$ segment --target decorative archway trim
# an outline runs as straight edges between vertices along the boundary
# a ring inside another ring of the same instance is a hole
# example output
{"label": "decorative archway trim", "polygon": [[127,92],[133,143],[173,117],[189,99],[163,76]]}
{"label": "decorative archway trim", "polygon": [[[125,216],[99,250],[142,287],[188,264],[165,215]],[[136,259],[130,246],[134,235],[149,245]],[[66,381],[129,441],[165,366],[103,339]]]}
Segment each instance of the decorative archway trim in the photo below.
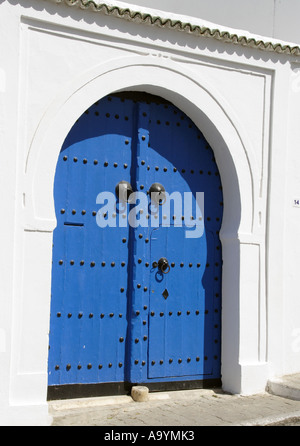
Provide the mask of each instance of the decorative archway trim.
{"label": "decorative archway trim", "polygon": [[[32,141],[27,158],[24,190],[25,212],[24,226],[28,230],[52,231],[56,223],[53,199],[53,183],[57,159],[64,140],[76,119],[94,102],[115,91],[130,89],[142,90],[165,97],[185,112],[204,133],[207,140],[214,147],[216,158],[224,185],[232,199],[227,204],[228,211],[224,212],[223,234],[243,233],[251,234],[253,230],[255,186],[258,172],[255,156],[246,134],[237,117],[226,102],[203,77],[199,78],[194,72],[184,69],[169,59],[140,56],[119,59],[96,67],[70,82],[69,89],[59,93],[41,121]],[[241,202],[247,203],[244,213],[240,222],[240,212],[236,212]],[[236,221],[232,226],[232,215],[236,215]],[[171,89],[175,84],[176,91]],[[233,170],[229,174],[228,169]],[[235,179],[237,183],[233,186]]]}
{"label": "decorative archway trim", "polygon": [[[254,219],[259,175],[253,151],[247,134],[227,103],[204,76],[185,68],[168,58],[149,56],[133,56],[114,60],[97,66],[70,81],[67,89],[60,91],[42,118],[29,148],[23,185],[23,227],[19,236],[23,254],[20,269],[22,279],[21,296],[16,306],[15,323],[20,329],[16,335],[20,347],[14,351],[13,361],[16,366],[11,385],[12,397],[16,404],[25,401],[46,403],[48,340],[51,291],[52,234],[56,224],[53,191],[53,187],[57,160],[63,143],[74,123],[88,107],[110,93],[123,90],[139,90],[162,96],[178,107],[193,120],[213,149],[223,185],[224,207],[222,227],[220,234],[223,250],[222,292],[223,296],[222,321],[222,380],[224,389],[236,393],[249,391],[247,376],[248,369],[241,365],[241,358],[246,365],[248,360],[247,351],[256,352],[259,335],[266,327],[261,327],[257,310],[259,306],[260,273],[259,268],[263,254],[258,245],[252,244],[255,237]],[[246,346],[242,334],[248,330],[251,322],[251,329],[258,330]],[[35,363],[26,361],[27,354],[35,344]],[[250,356],[252,366],[259,370],[262,366],[258,359]],[[263,376],[254,390],[260,389],[264,383]],[[22,308],[34,308],[35,310],[23,312]],[[248,239],[248,244],[241,241],[243,237]],[[246,352],[243,358],[239,357],[241,351]],[[249,258],[252,263],[253,268],[249,268]],[[35,316],[36,307],[40,317]]]}

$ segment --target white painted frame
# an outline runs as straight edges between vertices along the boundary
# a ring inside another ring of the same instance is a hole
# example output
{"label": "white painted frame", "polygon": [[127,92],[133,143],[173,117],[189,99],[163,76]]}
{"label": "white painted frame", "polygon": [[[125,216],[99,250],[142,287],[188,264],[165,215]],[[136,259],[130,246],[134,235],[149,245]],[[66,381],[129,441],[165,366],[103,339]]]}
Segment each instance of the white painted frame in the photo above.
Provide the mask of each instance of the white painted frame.
{"label": "white painted frame", "polygon": [[[235,393],[252,393],[264,388],[266,381],[265,342],[265,314],[258,315],[258,304],[265,312],[265,294],[258,303],[261,270],[264,256],[264,237],[257,230],[256,189],[258,173],[251,147],[233,110],[206,80],[170,60],[153,56],[130,56],[116,59],[93,68],[69,83],[68,89],[59,93],[42,119],[33,139],[27,160],[23,186],[23,231],[19,238],[23,254],[23,291],[22,306],[14,315],[15,327],[11,371],[11,403],[19,405],[46,404],[47,382],[48,338],[50,314],[52,244],[52,233],[56,225],[53,195],[53,185],[57,159],[64,140],[75,121],[91,104],[114,91],[125,90],[140,90],[159,95],[171,101],[191,118],[202,132],[214,151],[222,180],[224,199],[224,216],[220,235],[223,247],[222,310],[222,381],[224,390]],[[253,322],[256,330],[253,337],[243,335],[253,328]],[[249,373],[256,373],[256,380],[249,379]],[[256,267],[250,270],[249,261]],[[176,84],[176,92],[171,89]],[[33,361],[32,347],[35,353]]]}

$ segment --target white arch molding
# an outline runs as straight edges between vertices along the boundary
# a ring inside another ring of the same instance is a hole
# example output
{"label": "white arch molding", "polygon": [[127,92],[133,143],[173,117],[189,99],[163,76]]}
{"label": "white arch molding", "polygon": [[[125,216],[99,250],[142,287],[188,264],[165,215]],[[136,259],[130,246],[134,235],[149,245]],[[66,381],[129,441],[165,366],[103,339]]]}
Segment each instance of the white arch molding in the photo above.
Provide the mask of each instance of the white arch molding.
{"label": "white arch molding", "polygon": [[[242,302],[250,297],[248,290],[244,289],[240,279],[241,272],[248,269],[249,252],[245,248],[253,249],[253,239],[256,240],[256,185],[257,171],[252,149],[238,120],[224,100],[207,80],[167,58],[150,56],[136,56],[115,60],[98,66],[81,75],[69,83],[69,88],[59,93],[39,124],[28,153],[23,192],[23,279],[25,283],[23,301],[32,307],[32,301],[39,303],[40,318],[22,316],[19,351],[16,358],[17,369],[12,382],[12,396],[18,403],[22,398],[28,405],[30,400],[41,403],[46,402],[47,382],[48,338],[50,314],[52,247],[52,233],[56,225],[53,188],[57,159],[64,140],[74,123],[88,107],[108,94],[122,90],[140,90],[161,96],[170,101],[189,116],[203,133],[213,150],[222,180],[224,199],[224,217],[220,235],[223,252],[222,303],[222,381],[224,390],[235,393],[250,393],[264,387],[264,373],[260,381],[256,372],[256,385],[259,389],[253,389],[247,374],[247,369],[258,371],[264,364],[264,358],[254,354],[260,341],[258,332],[250,348],[250,356],[247,358],[248,341],[242,338],[244,319]],[[253,304],[247,305],[247,319],[256,320],[257,302],[253,298]],[[37,360],[30,365],[25,361],[26,352],[34,349]],[[28,278],[39,275],[38,286],[31,284]],[[252,278],[258,282],[260,273],[256,272]],[[259,282],[253,286],[259,288]],[[258,331],[263,332],[260,325]],[[26,338],[27,331],[31,335]]]}

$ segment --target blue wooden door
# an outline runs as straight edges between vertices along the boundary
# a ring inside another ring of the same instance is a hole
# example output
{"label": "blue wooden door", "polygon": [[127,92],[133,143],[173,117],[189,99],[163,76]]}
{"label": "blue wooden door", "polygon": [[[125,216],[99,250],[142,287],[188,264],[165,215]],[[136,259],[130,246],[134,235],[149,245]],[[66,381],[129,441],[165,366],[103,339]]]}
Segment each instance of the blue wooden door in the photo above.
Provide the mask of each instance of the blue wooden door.
{"label": "blue wooden door", "polygon": [[[163,387],[163,383],[207,380],[220,378],[220,328],[222,256],[219,235],[223,208],[222,189],[219,175],[212,151],[203,136],[190,119],[173,105],[146,95],[119,94],[107,97],[91,106],[75,124],[66,139],[58,160],[54,189],[57,225],[54,232],[49,357],[49,386],[116,383],[156,383]],[[115,187],[121,181],[127,181],[137,193],[132,203],[122,203],[117,200],[113,206],[99,199],[99,193],[107,191],[115,198]],[[157,204],[149,192],[154,183],[160,183],[166,191],[163,202]],[[168,266],[164,272],[157,265],[161,258],[167,259]],[[135,226],[128,223],[130,213],[135,216]],[[197,191],[201,199],[200,206]]]}

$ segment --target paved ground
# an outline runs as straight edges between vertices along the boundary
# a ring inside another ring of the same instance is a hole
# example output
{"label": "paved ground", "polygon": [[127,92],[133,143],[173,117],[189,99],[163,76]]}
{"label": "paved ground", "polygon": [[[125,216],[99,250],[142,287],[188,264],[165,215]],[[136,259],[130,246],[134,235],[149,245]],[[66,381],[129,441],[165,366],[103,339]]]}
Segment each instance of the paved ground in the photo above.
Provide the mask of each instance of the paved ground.
{"label": "paved ground", "polygon": [[286,419],[279,422],[272,423],[267,426],[300,426],[300,417],[291,417],[293,418]]}
{"label": "paved ground", "polygon": [[164,427],[173,426],[237,426],[242,425],[263,426],[282,423],[282,420],[290,420],[290,425],[299,425],[300,413],[300,402],[287,398],[267,393],[251,396],[243,396],[231,395],[224,393],[220,390],[193,390],[189,391],[167,392],[150,394],[148,402],[135,402],[128,396],[95,398],[83,400],[73,400],[49,403],[51,413],[53,417],[53,426],[104,426],[108,427],[117,426],[160,426]]}

